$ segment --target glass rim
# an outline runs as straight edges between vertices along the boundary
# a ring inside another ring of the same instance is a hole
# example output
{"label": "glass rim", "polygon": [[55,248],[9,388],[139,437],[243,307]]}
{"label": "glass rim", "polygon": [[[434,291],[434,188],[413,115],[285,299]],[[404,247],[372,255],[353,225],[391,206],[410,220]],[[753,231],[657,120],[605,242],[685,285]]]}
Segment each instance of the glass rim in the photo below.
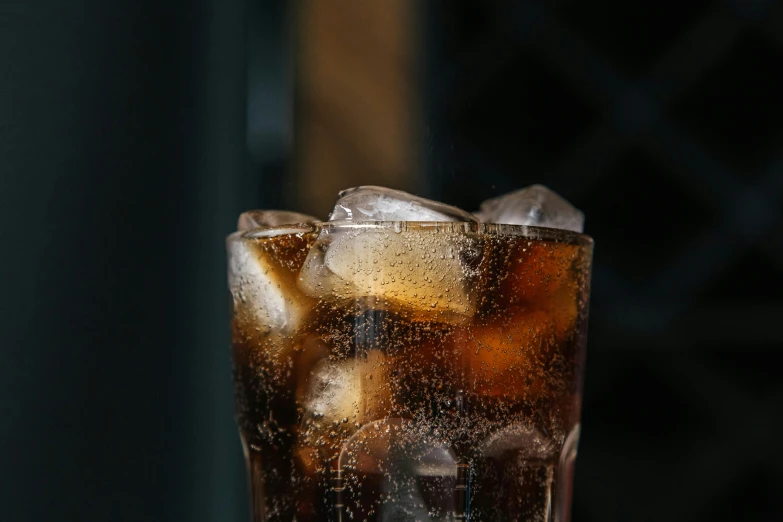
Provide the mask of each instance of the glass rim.
{"label": "glass rim", "polygon": [[324,231],[359,229],[392,230],[396,232],[421,230],[425,231],[445,231],[470,235],[504,235],[528,238],[538,240],[551,240],[573,244],[592,245],[594,241],[592,237],[586,234],[562,229],[523,225],[517,225],[471,222],[413,221],[370,221],[341,220],[335,221],[319,222],[273,226],[262,226],[250,229],[236,231],[226,236],[227,241],[238,239],[256,239],[271,238],[285,235],[310,233]]}

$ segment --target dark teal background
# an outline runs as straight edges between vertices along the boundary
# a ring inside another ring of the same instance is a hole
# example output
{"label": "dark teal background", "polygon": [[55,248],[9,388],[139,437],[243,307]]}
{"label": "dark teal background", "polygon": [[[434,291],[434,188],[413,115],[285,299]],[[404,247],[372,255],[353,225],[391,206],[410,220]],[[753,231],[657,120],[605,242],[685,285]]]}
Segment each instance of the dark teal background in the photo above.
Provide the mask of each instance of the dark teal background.
{"label": "dark teal background", "polygon": [[244,3],[239,1],[4,1],[0,2],[0,392],[0,521],[111,521],[244,520],[246,515],[244,473],[232,409],[223,241],[241,208],[258,204],[258,178],[249,175],[245,149],[245,90]]}

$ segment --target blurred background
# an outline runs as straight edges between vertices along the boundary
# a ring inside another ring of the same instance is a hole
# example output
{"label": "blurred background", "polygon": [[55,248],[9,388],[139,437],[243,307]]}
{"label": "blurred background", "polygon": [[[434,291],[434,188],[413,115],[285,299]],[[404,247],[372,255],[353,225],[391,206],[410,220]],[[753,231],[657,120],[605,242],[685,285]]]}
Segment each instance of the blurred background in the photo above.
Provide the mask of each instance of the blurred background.
{"label": "blurred background", "polygon": [[783,4],[764,0],[691,1],[671,4],[594,1],[425,1],[115,0],[0,0],[0,521],[247,521],[244,466],[233,420],[223,239],[243,208],[284,208],[326,216],[339,189],[362,184],[384,184],[473,210],[484,199],[533,183],[544,183],[584,210],[596,246],[582,437],[577,464],[573,521],[641,521],[774,520],[783,518],[783,461],[779,449],[783,388],[778,362],[783,343],[783,113]]}

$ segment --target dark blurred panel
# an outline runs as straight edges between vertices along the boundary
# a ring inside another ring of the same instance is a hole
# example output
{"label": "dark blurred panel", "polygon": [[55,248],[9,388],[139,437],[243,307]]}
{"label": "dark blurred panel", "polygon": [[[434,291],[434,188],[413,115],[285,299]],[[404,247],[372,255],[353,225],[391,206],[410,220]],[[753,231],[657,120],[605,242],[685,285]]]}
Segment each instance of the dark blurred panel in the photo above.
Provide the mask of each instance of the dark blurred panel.
{"label": "dark blurred panel", "polygon": [[293,28],[290,22],[292,14],[287,2],[280,0],[245,1],[245,25],[247,32],[245,45],[247,69],[247,105],[246,109],[247,127],[246,137],[250,160],[251,176],[259,181],[256,195],[251,198],[250,204],[254,207],[264,206],[268,208],[295,209],[297,201],[293,193],[295,186],[289,171],[293,146]]}
{"label": "dark blurred panel", "polygon": [[433,146],[428,160],[431,194],[453,204],[475,209],[481,199],[536,182],[549,185],[586,211],[586,231],[596,239],[594,278],[582,438],[577,466],[574,521],[780,519],[783,474],[775,440],[783,425],[777,412],[783,408],[783,383],[775,368],[783,343],[779,319],[783,306],[783,118],[777,68],[783,58],[783,11],[779,2],[700,2],[640,5],[617,2],[446,2],[428,2],[428,121]]}
{"label": "dark blurred panel", "polygon": [[244,472],[232,411],[223,238],[233,227],[239,208],[258,204],[254,195],[260,180],[248,178],[245,159],[245,81],[243,1],[121,2],[5,1],[0,6],[0,235],[4,244],[0,276],[0,521],[70,520],[240,520],[246,518]]}

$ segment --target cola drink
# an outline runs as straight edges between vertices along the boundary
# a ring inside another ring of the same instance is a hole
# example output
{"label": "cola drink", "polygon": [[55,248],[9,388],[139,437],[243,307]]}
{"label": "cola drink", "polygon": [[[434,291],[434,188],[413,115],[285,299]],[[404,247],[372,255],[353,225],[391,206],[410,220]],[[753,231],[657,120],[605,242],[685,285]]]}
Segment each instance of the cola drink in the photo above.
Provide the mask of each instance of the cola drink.
{"label": "cola drink", "polygon": [[593,240],[576,232],[539,227],[459,221],[339,221],[269,227],[261,225],[232,234],[228,239],[237,417],[249,471],[254,521],[568,521],[572,478],[578,439]]}

